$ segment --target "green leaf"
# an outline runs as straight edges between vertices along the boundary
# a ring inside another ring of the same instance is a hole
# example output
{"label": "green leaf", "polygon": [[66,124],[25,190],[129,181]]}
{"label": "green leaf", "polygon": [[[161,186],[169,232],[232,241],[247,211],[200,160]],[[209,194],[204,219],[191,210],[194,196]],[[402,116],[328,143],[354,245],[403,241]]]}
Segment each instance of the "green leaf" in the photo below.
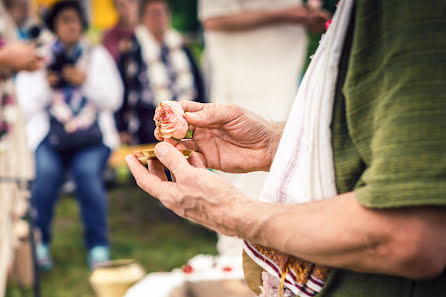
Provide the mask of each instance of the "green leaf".
{"label": "green leaf", "polygon": [[191,139],[193,136],[192,132],[189,128],[185,137],[185,139]]}

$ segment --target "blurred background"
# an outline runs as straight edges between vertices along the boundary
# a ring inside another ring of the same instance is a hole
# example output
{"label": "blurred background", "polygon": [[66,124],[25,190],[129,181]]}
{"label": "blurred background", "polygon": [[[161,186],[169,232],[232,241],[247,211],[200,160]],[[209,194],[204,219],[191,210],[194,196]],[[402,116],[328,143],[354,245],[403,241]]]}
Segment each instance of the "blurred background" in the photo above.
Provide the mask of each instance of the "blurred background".
{"label": "blurred background", "polygon": [[[129,36],[124,44],[117,42],[118,53],[114,53],[112,48],[108,48],[105,36],[107,31],[119,24],[119,16],[117,10],[118,1],[106,0],[79,1],[89,22],[85,35],[91,44],[97,45],[104,44],[114,59],[123,84],[124,97],[122,106],[129,105],[130,110],[115,110],[115,116],[121,145],[114,147],[103,177],[108,197],[108,224],[111,258],[116,259],[132,258],[139,262],[146,272],[168,272],[175,268],[188,269],[188,260],[198,254],[217,255],[217,234],[178,217],[137,187],[122,159],[128,153],[136,149],[147,148],[153,141],[152,135],[153,127],[135,114],[137,124],[127,118],[130,111],[134,111],[131,104],[133,91],[144,87],[144,80],[135,82],[132,65],[137,62],[132,55],[134,38]],[[40,282],[41,297],[91,297],[96,296],[89,282],[90,271],[85,256],[88,252],[83,239],[83,227],[78,205],[75,188],[72,178],[68,175],[65,179],[52,224],[52,232],[54,236],[51,243],[52,269],[40,273]],[[184,94],[186,100],[213,102],[213,93],[210,81],[218,81],[217,74],[211,74],[214,69],[208,64],[211,59],[206,53],[207,44],[202,21],[207,18],[205,12],[199,20],[199,3],[195,0],[168,0],[169,26],[181,34],[186,48],[185,55],[190,62],[190,71],[194,79],[194,94],[187,98],[187,91],[167,94],[161,97],[179,101]],[[44,37],[43,17],[58,0],[4,0],[4,5],[13,18],[16,13],[17,36],[23,40],[38,39],[44,53],[45,43],[53,43],[54,37]],[[323,30],[310,30],[311,25],[305,28],[304,59],[297,64],[295,72],[299,74],[290,79],[296,89],[310,61],[310,56],[315,52]],[[13,270],[4,296],[13,297],[33,297],[32,285],[21,282],[17,271]],[[324,10],[331,14],[335,11],[337,0],[324,0],[311,3],[295,1],[297,5],[306,5],[307,9],[317,11]],[[144,107],[146,118],[151,122],[152,107]],[[269,2],[270,10],[275,9],[275,1],[262,1],[264,5]],[[142,125],[149,131],[149,137],[141,129]],[[156,106],[156,91],[151,102]],[[267,109],[274,109],[273,105],[278,103],[271,102]],[[237,84],[249,84],[249,78]],[[24,12],[26,21],[19,21]],[[253,1],[246,0],[248,9]],[[214,32],[210,23],[209,32]],[[252,85],[250,89],[255,89],[258,85]],[[278,1],[277,7],[284,4]],[[323,17],[318,15],[321,20],[325,24]],[[281,56],[280,51],[273,55]],[[18,85],[22,78],[17,77]],[[37,34],[35,27],[40,27]],[[209,42],[214,37],[209,35]],[[139,13],[144,14],[140,7]],[[147,70],[147,65],[141,68]]]}

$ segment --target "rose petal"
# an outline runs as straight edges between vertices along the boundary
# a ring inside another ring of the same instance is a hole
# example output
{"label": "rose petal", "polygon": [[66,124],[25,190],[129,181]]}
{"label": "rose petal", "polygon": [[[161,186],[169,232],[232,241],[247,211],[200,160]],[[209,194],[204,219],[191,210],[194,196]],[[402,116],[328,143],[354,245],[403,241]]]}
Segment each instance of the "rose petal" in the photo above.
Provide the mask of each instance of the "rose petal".
{"label": "rose petal", "polygon": [[158,106],[155,111],[154,120],[159,130],[160,136],[164,138],[169,138],[182,139],[186,136],[188,129],[188,125],[185,119],[184,115],[184,111],[179,103],[175,101],[162,101]]}

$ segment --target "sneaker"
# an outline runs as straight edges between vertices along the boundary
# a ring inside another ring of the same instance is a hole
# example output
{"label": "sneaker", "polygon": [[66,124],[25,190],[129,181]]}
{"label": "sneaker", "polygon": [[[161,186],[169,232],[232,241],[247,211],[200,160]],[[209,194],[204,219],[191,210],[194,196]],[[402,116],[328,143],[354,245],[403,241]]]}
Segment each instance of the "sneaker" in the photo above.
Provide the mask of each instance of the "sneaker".
{"label": "sneaker", "polygon": [[87,261],[88,263],[89,269],[92,270],[96,268],[102,264],[109,261],[110,259],[110,251],[108,246],[95,246],[89,250]]}
{"label": "sneaker", "polygon": [[38,243],[40,244],[37,244],[36,249],[37,263],[40,270],[47,271],[51,270],[53,267],[53,263],[48,245],[42,243]]}

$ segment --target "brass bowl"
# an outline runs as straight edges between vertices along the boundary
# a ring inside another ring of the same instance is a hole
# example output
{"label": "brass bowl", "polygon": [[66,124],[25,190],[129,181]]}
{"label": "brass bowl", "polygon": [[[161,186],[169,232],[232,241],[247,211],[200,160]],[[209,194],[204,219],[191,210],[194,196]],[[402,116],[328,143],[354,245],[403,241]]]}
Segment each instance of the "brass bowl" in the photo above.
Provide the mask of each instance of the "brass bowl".
{"label": "brass bowl", "polygon": [[142,279],[146,274],[146,273],[142,266],[132,259],[123,259],[121,260],[116,260],[107,262],[95,269],[90,277],[90,282],[95,292],[97,297],[123,297],[129,288]]}
{"label": "brass bowl", "polygon": [[[153,149],[147,149],[149,150],[144,150],[136,151],[133,153],[136,158],[141,162],[144,164],[147,164],[147,160],[157,160],[157,158],[155,154],[155,150]],[[184,155],[186,159],[189,158],[194,151],[192,150],[187,149],[183,150],[180,150],[180,152]]]}

